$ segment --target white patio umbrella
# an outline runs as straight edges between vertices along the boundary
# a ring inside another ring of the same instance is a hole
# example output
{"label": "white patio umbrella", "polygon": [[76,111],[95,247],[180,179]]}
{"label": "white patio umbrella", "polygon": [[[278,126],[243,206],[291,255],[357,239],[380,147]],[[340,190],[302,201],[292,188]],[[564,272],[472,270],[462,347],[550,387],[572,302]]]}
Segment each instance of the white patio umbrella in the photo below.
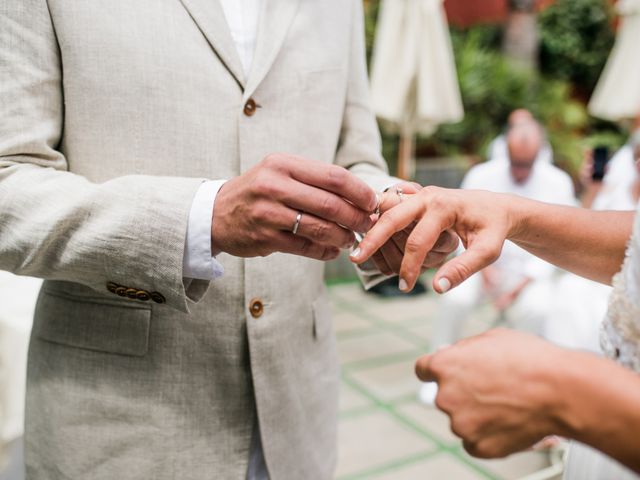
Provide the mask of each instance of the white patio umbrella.
{"label": "white patio umbrella", "polygon": [[634,118],[640,114],[640,63],[637,50],[640,43],[640,0],[620,0],[617,5],[617,10],[621,17],[621,22],[614,47],[611,53],[588,106],[590,113],[595,116],[614,121]]}
{"label": "white patio umbrella", "polygon": [[440,124],[458,122],[463,118],[463,110],[446,16],[441,0],[382,0],[372,61],[371,82],[373,108],[378,117],[401,134],[398,176],[408,179],[412,170],[413,137],[416,133],[431,134]]}

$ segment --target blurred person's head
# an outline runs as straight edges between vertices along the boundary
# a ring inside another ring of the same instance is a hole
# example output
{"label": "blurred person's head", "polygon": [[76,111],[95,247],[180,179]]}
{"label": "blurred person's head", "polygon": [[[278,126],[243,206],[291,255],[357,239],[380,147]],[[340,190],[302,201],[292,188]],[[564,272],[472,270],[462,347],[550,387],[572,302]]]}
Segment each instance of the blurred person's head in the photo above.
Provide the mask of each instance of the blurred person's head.
{"label": "blurred person's head", "polygon": [[534,122],[535,119],[531,112],[524,108],[520,108],[513,111],[509,115],[507,123],[509,128],[516,126],[523,123]]}
{"label": "blurred person's head", "polygon": [[540,126],[534,121],[518,124],[509,129],[507,136],[507,143],[509,155],[510,167],[510,173],[515,183],[520,184],[526,183],[530,176],[536,159],[543,143],[543,135]]}

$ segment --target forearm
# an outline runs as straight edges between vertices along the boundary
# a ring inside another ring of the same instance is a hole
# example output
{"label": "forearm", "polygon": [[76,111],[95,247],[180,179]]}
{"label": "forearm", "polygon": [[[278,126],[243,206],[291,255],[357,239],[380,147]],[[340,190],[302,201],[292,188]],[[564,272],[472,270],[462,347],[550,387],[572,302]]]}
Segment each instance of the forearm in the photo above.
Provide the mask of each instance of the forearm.
{"label": "forearm", "polygon": [[[189,292],[185,292],[182,278],[183,256],[189,207],[201,180],[196,179],[143,176],[128,176],[116,178],[101,184],[93,183],[78,175],[27,164],[10,166],[6,159],[0,159],[0,206],[0,223],[3,227],[3,240],[0,244],[0,268],[22,275],[81,283],[107,295],[108,283],[162,293],[168,305],[186,312]],[[192,300],[200,298],[198,293]]]}
{"label": "forearm", "polygon": [[609,360],[593,355],[580,352],[567,352],[563,368],[555,373],[556,378],[557,396],[562,404],[560,417],[562,426],[559,433],[589,445],[609,455],[640,474],[640,438],[637,434],[640,430],[640,378],[637,374],[622,367]]}
{"label": "forearm", "polygon": [[512,228],[509,234],[509,239],[538,257],[566,270],[600,282],[609,284],[613,275],[618,272],[623,261],[626,245],[631,235],[634,213],[613,211],[597,212],[584,209],[547,204],[512,196],[505,196],[500,200],[507,204],[510,212]]}

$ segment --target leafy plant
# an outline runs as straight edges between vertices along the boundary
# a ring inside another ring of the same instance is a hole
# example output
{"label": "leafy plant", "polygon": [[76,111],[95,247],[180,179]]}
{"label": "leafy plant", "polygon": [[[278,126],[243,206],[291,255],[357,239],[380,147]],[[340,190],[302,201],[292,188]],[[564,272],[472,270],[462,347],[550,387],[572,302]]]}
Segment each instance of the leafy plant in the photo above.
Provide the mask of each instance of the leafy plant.
{"label": "leafy plant", "polygon": [[[623,143],[626,134],[617,126],[588,117],[585,102],[589,92],[586,86],[594,84],[607,57],[613,39],[609,22],[611,12],[603,4],[604,0],[557,0],[556,4],[546,9],[540,19],[544,49],[543,74],[513,64],[501,53],[502,27],[498,25],[480,25],[464,30],[450,29],[459,81],[465,112],[464,120],[456,124],[441,126],[432,136],[417,139],[417,149],[420,156],[455,156],[464,155],[483,156],[490,141],[503,131],[509,113],[517,108],[527,108],[539,119],[546,129],[558,163],[570,172],[576,173],[582,161],[584,149],[596,143],[605,143],[614,149]],[[369,51],[372,46],[379,0],[369,0],[366,4],[367,36]],[[383,128],[384,153],[393,168],[397,149],[397,137],[385,133]],[[548,38],[555,35],[560,39],[559,28],[564,30],[562,40],[550,42]],[[586,38],[601,31],[602,39]],[[568,52],[575,47],[582,52]],[[576,96],[576,85],[581,94]],[[568,18],[559,18],[565,13]]]}
{"label": "leafy plant", "polygon": [[587,99],[595,86],[613,45],[615,37],[612,27],[613,12],[609,0],[557,0],[539,15],[540,41],[540,56],[542,72],[547,75],[572,82]]}

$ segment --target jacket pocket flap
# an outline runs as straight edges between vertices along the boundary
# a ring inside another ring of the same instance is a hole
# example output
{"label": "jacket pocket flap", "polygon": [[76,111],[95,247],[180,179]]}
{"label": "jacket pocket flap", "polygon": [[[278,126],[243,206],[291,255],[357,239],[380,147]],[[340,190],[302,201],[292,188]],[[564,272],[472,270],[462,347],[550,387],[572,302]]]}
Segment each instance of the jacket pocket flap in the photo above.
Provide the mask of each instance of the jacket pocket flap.
{"label": "jacket pocket flap", "polygon": [[34,335],[43,340],[58,344],[90,350],[132,356],[144,356],[148,350],[151,310],[147,308],[124,306],[111,303],[97,303],[57,293],[42,291],[36,308]]}

